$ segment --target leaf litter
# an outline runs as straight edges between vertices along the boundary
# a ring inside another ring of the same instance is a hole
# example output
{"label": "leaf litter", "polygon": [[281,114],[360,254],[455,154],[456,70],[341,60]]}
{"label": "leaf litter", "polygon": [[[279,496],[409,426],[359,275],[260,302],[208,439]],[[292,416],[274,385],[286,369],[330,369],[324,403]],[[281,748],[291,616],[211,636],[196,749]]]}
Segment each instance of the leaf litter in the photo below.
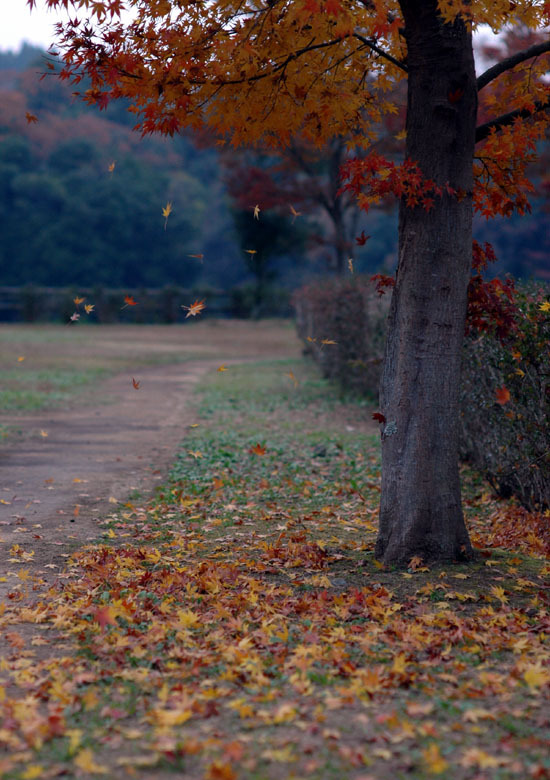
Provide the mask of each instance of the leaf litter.
{"label": "leaf litter", "polygon": [[[519,778],[548,776],[549,676],[548,551],[547,516],[527,513],[511,501],[498,501],[478,478],[465,469],[465,511],[479,559],[475,564],[429,567],[415,558],[405,572],[387,571],[373,557],[380,483],[378,446],[369,410],[325,397],[327,389],[306,375],[298,361],[234,367],[229,375],[216,373],[201,393],[198,427],[190,429],[168,480],[147,503],[126,502],[104,519],[101,540],[75,553],[53,587],[24,602],[19,591],[0,606],[0,625],[10,648],[0,661],[0,772],[2,777],[163,777],[177,771],[190,778],[353,778],[394,777]],[[16,544],[12,556],[25,586],[24,561]],[[300,386],[288,384],[289,368]]]}

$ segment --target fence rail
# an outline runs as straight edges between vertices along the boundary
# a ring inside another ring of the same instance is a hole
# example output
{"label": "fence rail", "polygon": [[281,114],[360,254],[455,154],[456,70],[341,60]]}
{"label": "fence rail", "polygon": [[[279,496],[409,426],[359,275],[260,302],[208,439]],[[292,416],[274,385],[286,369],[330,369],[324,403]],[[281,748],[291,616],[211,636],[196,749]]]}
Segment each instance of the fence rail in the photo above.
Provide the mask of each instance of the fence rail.
{"label": "fence rail", "polygon": [[[197,300],[204,300],[206,305],[202,316],[217,317],[248,317],[252,312],[241,287],[225,290],[207,287],[190,289],[173,286],[158,288],[120,289],[96,287],[92,288],[67,287],[63,288],[34,286],[16,287],[2,286],[0,290],[0,322],[67,322],[76,309],[85,317],[83,303],[94,305],[89,315],[91,321],[103,323],[127,322],[148,323],[174,323],[184,321],[186,314],[184,307]],[[282,297],[276,311],[269,312],[270,316],[289,316],[288,296]],[[124,297],[130,295],[139,305],[124,307]],[[84,302],[77,307],[74,302],[75,297],[85,298]]]}

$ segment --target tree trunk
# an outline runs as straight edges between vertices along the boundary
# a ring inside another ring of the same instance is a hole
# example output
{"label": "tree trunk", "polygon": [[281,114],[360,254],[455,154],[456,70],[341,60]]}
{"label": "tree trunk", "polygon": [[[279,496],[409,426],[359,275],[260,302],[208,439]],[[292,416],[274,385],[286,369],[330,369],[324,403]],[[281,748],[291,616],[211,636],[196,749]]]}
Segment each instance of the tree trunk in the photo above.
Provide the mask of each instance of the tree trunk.
{"label": "tree trunk", "polygon": [[458,464],[458,400],[461,348],[463,339],[472,248],[472,208],[473,168],[477,98],[471,36],[460,20],[444,25],[437,12],[437,0],[401,0],[408,54],[407,158],[417,163],[424,176],[441,186],[447,184],[466,195],[435,195],[433,208],[409,207],[402,200],[399,215],[399,263],[390,310],[384,369],[381,384],[381,410],[386,420],[382,428],[382,492],[376,556],[388,564],[405,565],[417,554],[425,561],[466,559],[473,555],[462,512]]}

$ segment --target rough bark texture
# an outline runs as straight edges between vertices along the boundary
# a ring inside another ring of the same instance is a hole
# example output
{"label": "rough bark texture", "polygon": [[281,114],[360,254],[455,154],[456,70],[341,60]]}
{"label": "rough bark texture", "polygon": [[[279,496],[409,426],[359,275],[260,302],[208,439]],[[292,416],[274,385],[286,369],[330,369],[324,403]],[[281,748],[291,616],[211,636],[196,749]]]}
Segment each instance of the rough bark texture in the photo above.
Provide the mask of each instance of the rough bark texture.
{"label": "rough bark texture", "polygon": [[462,513],[458,465],[457,427],[461,345],[463,340],[467,289],[472,253],[472,175],[477,99],[471,37],[460,20],[445,26],[438,15],[436,0],[402,0],[408,51],[407,157],[417,162],[424,175],[440,185],[448,184],[468,194],[462,200],[447,194],[436,198],[433,209],[400,207],[398,272],[390,309],[384,371],[381,382],[381,410],[387,420],[382,429],[382,493],[379,536],[375,554],[385,562],[404,566],[416,554],[427,560],[451,560],[471,557],[472,552]]}

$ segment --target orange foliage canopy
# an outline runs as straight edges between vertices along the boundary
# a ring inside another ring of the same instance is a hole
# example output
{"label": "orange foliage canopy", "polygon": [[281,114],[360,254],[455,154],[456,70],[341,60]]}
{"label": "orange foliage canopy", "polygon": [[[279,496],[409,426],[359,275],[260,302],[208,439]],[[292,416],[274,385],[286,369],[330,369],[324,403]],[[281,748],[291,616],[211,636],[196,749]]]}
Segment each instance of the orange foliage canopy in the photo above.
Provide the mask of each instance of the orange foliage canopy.
{"label": "orange foliage canopy", "polygon": [[[73,21],[58,28],[58,40],[66,65],[62,75],[78,79],[83,71],[92,79],[85,98],[104,107],[111,99],[123,96],[131,100],[144,132],[173,133],[185,126],[206,123],[219,134],[230,134],[234,142],[266,141],[279,146],[299,131],[309,140],[319,143],[334,135],[351,133],[354,139],[371,140],[374,126],[386,114],[397,110],[388,95],[407,74],[406,51],[400,7],[396,0],[213,0],[207,3],[194,0],[60,0],[44,0],[49,7],[70,9]],[[496,31],[513,22],[535,32],[550,23],[550,5],[544,1],[472,0],[439,0],[440,15],[448,22],[461,13],[474,30],[481,24],[488,24]],[[548,102],[548,86],[539,77],[548,67],[548,57],[538,56],[499,76],[499,91],[492,90],[487,106],[492,117],[515,110],[533,112],[538,104]],[[456,102],[460,97],[453,93],[448,100]],[[512,139],[506,152],[515,147]],[[32,8],[38,1],[27,0]]]}

